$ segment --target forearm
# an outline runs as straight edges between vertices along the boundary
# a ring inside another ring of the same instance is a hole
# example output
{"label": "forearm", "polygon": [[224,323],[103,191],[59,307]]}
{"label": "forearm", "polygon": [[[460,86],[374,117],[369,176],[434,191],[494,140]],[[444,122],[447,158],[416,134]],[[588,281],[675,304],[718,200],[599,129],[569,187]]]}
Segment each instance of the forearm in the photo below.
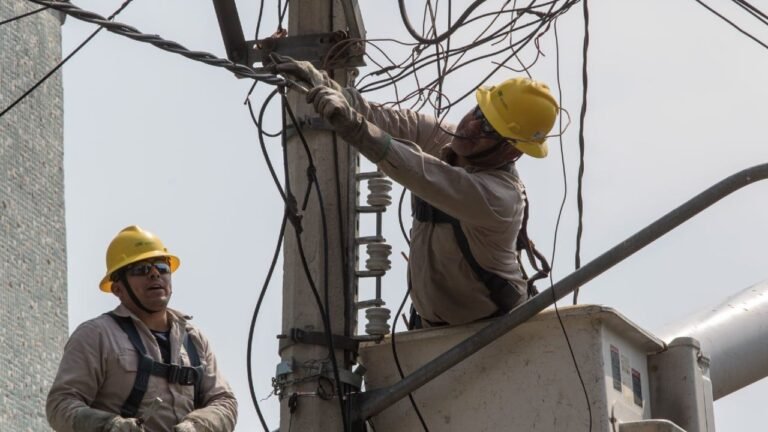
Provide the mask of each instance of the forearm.
{"label": "forearm", "polygon": [[[396,109],[388,108],[382,105],[369,102],[364,98],[353,88],[345,88],[343,93],[350,106],[367,120],[381,129],[386,133],[396,138],[407,140],[415,143],[427,153],[436,156],[442,147],[449,142],[451,137],[440,129],[435,118],[407,109]],[[447,129],[453,129],[453,125],[443,125]]]}

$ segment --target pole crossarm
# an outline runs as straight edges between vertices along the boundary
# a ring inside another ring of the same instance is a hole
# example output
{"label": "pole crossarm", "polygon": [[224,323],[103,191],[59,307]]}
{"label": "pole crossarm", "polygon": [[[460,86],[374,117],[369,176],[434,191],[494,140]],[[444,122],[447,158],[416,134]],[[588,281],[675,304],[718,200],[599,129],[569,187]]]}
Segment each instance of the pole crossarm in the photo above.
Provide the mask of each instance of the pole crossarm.
{"label": "pole crossarm", "polygon": [[79,20],[99,25],[108,31],[142,42],[151,44],[163,50],[181,55],[190,59],[214,66],[224,68],[240,76],[275,85],[283,85],[287,82],[282,78],[275,75],[258,73],[248,66],[234,63],[226,59],[219,58],[208,52],[190,50],[176,42],[164,39],[157,35],[144,34],[135,28],[126,24],[107,20],[105,17],[89,11],[84,10],[68,2],[52,0],[26,0],[32,3],[49,7]]}
{"label": "pole crossarm", "polygon": [[498,319],[415,371],[400,381],[388,387],[358,394],[353,404],[353,420],[360,421],[374,416],[510,331],[534,316],[560,299],[678,226],[726,196],[754,182],[768,178],[768,164],[762,164],[744,170],[723,180],[691,199],[556,283],[549,288],[513,310],[508,314]]}

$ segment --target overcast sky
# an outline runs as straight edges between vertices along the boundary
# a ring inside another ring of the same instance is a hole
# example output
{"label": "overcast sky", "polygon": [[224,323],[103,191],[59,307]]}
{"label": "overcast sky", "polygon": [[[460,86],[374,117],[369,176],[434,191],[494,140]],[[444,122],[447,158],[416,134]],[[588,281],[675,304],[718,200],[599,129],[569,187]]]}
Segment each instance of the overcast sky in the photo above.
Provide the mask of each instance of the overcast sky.
{"label": "overcast sky", "polygon": [[[65,104],[65,170],[70,332],[80,323],[114,307],[116,299],[96,288],[104,270],[104,250],[118,230],[135,223],[158,234],[183,263],[174,277],[173,307],[190,313],[211,340],[223,370],[240,400],[239,432],[260,430],[248,391],[245,360],[249,321],[274,248],[282,215],[282,202],[269,177],[247,109],[242,103],[250,83],[227,72],[104,31],[64,68]],[[768,59],[766,50],[710,13],[694,1],[617,0],[591,3],[588,107],[585,131],[584,228],[581,257],[584,264],[716,182],[744,168],[768,161],[768,144],[765,137]],[[609,305],[652,333],[768,277],[764,250],[768,240],[768,184],[755,184],[731,196],[583,287],[579,302]],[[578,161],[578,117],[581,100],[581,51],[583,24],[580,4],[559,21],[562,104],[575,120],[563,138],[568,197],[559,232],[554,274],[556,281],[573,271],[577,216],[575,196]],[[225,56],[211,1],[136,0],[116,20],[196,49]],[[541,250],[550,255],[557,213],[565,189],[558,140],[552,139],[549,159],[524,159],[518,164],[532,201],[529,231]],[[278,359],[275,335],[280,331],[282,277],[277,271],[256,329],[255,371],[257,396],[267,398]],[[768,384],[765,380],[715,403],[718,431],[746,430],[768,422]],[[408,38],[394,1],[360,1],[369,38]],[[397,257],[405,248],[393,210],[385,218],[386,237],[394,247],[394,267],[384,281],[385,300],[394,311],[405,290],[404,262]],[[531,71],[556,90],[554,31],[541,37],[543,56]],[[710,3],[766,42],[768,30],[729,2]],[[69,17],[63,27],[63,51],[67,54],[95,28]],[[493,67],[481,61],[447,83],[454,97]],[[256,1],[237,1],[246,37],[253,38],[258,6]],[[107,16],[120,5],[119,0],[80,0],[72,3]],[[277,397],[262,402],[270,428],[278,427]],[[278,26],[273,3],[266,7],[262,37]],[[469,99],[448,114],[455,121],[473,105]],[[267,130],[278,130],[277,111],[273,106]],[[252,99],[257,107],[269,88],[261,85]],[[279,160],[279,142],[270,141],[275,160]],[[515,73],[507,72],[494,77],[497,82]],[[370,97],[388,100],[386,91]],[[457,10],[468,1],[453,1]],[[753,4],[768,9],[762,0]]]}

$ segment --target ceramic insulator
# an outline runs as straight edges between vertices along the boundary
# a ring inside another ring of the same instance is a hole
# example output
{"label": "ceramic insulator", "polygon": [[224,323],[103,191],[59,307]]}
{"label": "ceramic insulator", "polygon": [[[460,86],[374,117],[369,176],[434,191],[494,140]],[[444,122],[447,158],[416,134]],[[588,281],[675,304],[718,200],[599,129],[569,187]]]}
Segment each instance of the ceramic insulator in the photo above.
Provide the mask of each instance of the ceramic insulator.
{"label": "ceramic insulator", "polygon": [[367,181],[369,192],[367,200],[368,205],[373,206],[389,206],[392,202],[391,197],[389,193],[392,188],[392,181],[387,178],[374,178]]}
{"label": "ceramic insulator", "polygon": [[385,335],[390,333],[390,326],[388,322],[391,314],[390,309],[383,307],[374,307],[366,309],[366,318],[368,322],[365,327],[365,330],[368,335]]}
{"label": "ceramic insulator", "polygon": [[391,267],[391,262],[388,257],[391,255],[391,245],[383,242],[378,243],[370,243],[366,245],[367,253],[369,257],[366,261],[366,269],[373,271],[388,271]]}

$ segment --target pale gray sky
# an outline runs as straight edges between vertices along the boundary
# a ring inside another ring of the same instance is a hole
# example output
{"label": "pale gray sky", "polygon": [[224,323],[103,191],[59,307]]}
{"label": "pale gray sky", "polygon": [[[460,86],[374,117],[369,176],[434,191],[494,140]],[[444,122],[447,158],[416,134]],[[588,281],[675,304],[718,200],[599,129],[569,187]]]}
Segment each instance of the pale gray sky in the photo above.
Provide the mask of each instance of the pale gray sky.
{"label": "pale gray sky", "polygon": [[[260,429],[247,389],[245,353],[249,322],[273,249],[282,215],[282,203],[271,181],[259,149],[256,131],[242,102],[250,84],[218,69],[104,31],[65,67],[65,165],[70,328],[115,306],[116,298],[100,292],[96,286],[104,271],[104,249],[122,227],[136,223],[158,234],[183,262],[175,276],[173,306],[193,315],[216,349],[220,364],[241,401],[239,432]],[[768,161],[765,133],[768,61],[766,50],[709,13],[694,1],[618,0],[591,3],[591,34],[584,190],[585,207],[582,264],[587,262],[715,182],[742,169]],[[583,287],[580,302],[609,305],[652,332],[766,278],[765,255],[768,184],[757,184],[735,194]],[[582,6],[576,5],[559,23],[563,104],[575,120],[564,137],[569,198],[560,228],[555,281],[573,270],[576,222],[577,123],[581,97]],[[136,0],[117,20],[193,48],[225,56],[211,1]],[[518,165],[532,200],[530,233],[544,253],[550,255],[557,210],[564,191],[558,142],[552,139],[550,157],[544,160],[525,159]],[[255,370],[257,395],[266,398],[278,359],[275,335],[280,332],[281,274],[276,273],[256,328]],[[763,381],[715,403],[717,426],[722,431],[751,429],[768,421],[768,412],[761,407],[768,396],[768,382]],[[394,1],[360,0],[369,38],[407,38]],[[394,210],[385,220],[386,235],[394,250],[394,268],[384,281],[385,299],[394,311],[405,290],[404,263],[396,256],[407,248],[400,235]],[[544,56],[532,70],[534,76],[556,88],[553,31],[541,39]],[[766,42],[768,30],[728,2],[710,2]],[[63,28],[65,54],[72,50],[95,27],[69,18]],[[448,84],[454,96],[491,68],[481,61]],[[237,1],[246,36],[252,38],[259,4],[254,1]],[[106,16],[119,6],[120,0],[81,0],[73,3]],[[278,427],[278,402],[274,396],[262,404],[270,428]],[[267,5],[262,36],[276,29],[275,4]],[[466,101],[448,116],[457,120],[473,103]],[[276,131],[279,124],[274,107],[266,129]],[[270,141],[275,161],[280,160],[279,143]],[[255,106],[268,88],[261,85],[253,99]]]}

